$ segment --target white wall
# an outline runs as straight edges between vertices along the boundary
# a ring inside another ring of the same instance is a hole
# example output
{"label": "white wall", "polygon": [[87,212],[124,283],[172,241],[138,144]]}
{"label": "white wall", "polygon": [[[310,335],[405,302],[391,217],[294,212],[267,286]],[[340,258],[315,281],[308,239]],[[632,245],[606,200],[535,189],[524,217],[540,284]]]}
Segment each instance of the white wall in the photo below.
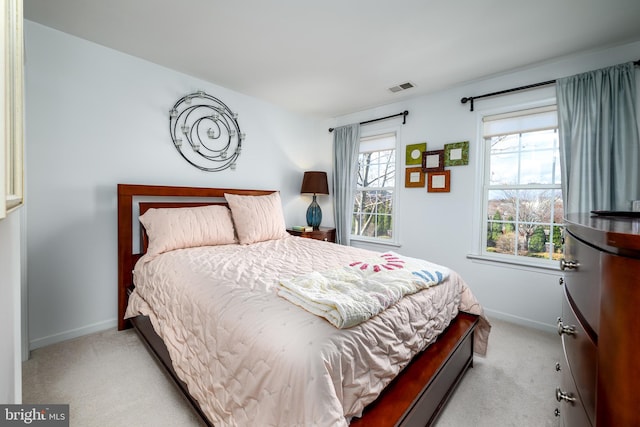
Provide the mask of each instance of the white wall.
{"label": "white wall", "polygon": [[[330,171],[331,145],[327,129],[331,123],[290,113],[267,103],[86,41],[26,20],[25,27],[26,54],[27,190],[27,251],[30,343],[33,348],[113,326],[116,322],[117,249],[116,244],[116,184],[127,183],[272,189],[281,190],[288,225],[303,223],[310,198],[299,195],[303,170],[314,169]],[[200,89],[218,98],[239,114],[240,127],[247,136],[235,171],[203,172],[188,164],[173,148],[168,131],[168,111],[181,96]],[[322,208],[327,213],[333,209],[327,199]],[[324,224],[332,224],[332,215],[326,214]]]}
{"label": "white wall", "polygon": [[[445,143],[470,140],[470,165],[451,167],[451,193],[427,193],[426,188],[401,188],[398,209],[401,247],[396,250],[411,256],[426,258],[451,267],[461,273],[490,315],[546,329],[552,328],[561,311],[561,288],[558,284],[559,271],[523,268],[476,261],[466,258],[474,250],[473,243],[474,224],[480,211],[477,182],[481,179],[481,169],[478,163],[481,140],[479,136],[479,118],[483,113],[504,107],[523,105],[555,97],[555,86],[475,101],[475,112],[469,112],[469,104],[461,105],[461,98],[559,78],[628,61],[640,59],[640,42],[588,54],[569,57],[532,68],[510,73],[425,96],[337,118],[337,126],[386,116],[408,110],[407,124],[401,127],[401,146],[426,141],[428,150],[442,149]],[[354,243],[355,245],[384,250],[389,248],[370,246]],[[403,166],[401,180],[405,176]]]}
{"label": "white wall", "polygon": [[21,403],[22,385],[21,372],[21,313],[20,309],[21,267],[21,239],[20,235],[21,223],[20,210],[9,214],[6,218],[0,221],[0,341],[3,345],[0,345],[0,403],[16,404]]}

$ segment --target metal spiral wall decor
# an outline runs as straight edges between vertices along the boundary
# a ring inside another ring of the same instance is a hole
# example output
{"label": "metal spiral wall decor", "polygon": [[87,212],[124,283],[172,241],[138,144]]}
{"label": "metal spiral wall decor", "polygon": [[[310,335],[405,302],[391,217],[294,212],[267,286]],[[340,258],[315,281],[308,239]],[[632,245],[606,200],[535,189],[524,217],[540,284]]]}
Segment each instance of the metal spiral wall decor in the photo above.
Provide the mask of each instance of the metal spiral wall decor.
{"label": "metal spiral wall decor", "polygon": [[241,133],[237,118],[237,113],[231,111],[228,106],[218,99],[201,91],[186,95],[177,101],[169,113],[169,122],[171,138],[175,147],[185,160],[194,166],[204,171],[216,172],[229,168],[234,170],[241,151],[242,142],[245,138],[245,134]]}

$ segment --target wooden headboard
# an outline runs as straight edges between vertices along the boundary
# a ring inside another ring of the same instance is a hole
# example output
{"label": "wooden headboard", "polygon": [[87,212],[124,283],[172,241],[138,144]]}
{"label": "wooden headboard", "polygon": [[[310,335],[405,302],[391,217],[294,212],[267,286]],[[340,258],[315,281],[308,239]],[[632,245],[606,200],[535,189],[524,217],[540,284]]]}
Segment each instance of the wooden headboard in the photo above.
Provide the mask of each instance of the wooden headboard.
{"label": "wooden headboard", "polygon": [[[243,195],[265,195],[273,193],[273,190],[230,189],[220,188],[186,187],[124,184],[117,185],[118,202],[118,330],[122,330],[131,326],[124,318],[128,300],[128,291],[133,285],[133,269],[135,264],[142,255],[146,246],[142,236],[134,235],[133,228],[134,223],[138,221],[137,217],[148,209],[154,207],[190,207],[217,204],[225,204],[224,193]],[[136,200],[136,198],[159,198],[153,202]],[[139,253],[134,253],[134,242],[138,242],[141,249]],[[174,200],[180,198],[190,199],[183,202]],[[210,199],[206,201],[193,201],[199,198]],[[163,198],[173,200],[169,201],[162,201]],[[134,209],[137,205],[138,209]]]}

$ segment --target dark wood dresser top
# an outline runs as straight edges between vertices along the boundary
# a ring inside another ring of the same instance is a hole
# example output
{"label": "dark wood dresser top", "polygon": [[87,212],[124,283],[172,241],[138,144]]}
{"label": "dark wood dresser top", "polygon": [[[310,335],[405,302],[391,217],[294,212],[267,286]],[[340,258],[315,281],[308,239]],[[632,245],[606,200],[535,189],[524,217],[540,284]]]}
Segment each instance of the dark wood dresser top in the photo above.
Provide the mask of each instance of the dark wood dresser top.
{"label": "dark wood dresser top", "polygon": [[616,254],[640,258],[640,218],[636,218],[620,216],[602,216],[591,214],[583,213],[581,214],[567,214],[565,221],[566,227],[577,237],[603,250]]}

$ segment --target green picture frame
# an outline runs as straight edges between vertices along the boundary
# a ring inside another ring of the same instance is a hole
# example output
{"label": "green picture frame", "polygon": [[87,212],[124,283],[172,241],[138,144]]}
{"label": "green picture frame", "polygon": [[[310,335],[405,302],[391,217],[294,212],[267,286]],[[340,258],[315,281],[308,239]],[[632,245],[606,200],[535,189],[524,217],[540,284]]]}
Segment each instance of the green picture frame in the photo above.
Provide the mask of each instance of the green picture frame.
{"label": "green picture frame", "polygon": [[469,141],[460,141],[462,142],[450,143],[444,145],[444,167],[453,166],[468,165],[469,161]]}
{"label": "green picture frame", "polygon": [[409,144],[406,146],[405,165],[422,165],[422,153],[426,151],[427,143],[423,142],[423,143]]}

